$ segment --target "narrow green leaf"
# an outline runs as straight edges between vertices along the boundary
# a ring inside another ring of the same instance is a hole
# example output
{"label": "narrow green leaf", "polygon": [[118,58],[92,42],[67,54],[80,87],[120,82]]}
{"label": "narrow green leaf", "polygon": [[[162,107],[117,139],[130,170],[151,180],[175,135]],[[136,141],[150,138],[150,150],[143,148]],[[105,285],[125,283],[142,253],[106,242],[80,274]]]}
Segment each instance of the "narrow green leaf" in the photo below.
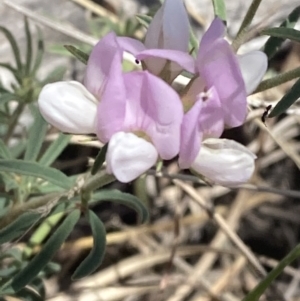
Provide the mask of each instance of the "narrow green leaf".
{"label": "narrow green leaf", "polygon": [[266,276],[264,280],[260,281],[258,285],[241,301],[257,301],[268,287],[269,287],[272,281],[273,281],[283,272],[284,268],[291,264],[293,261],[300,257],[300,244],[298,244],[287,256],[283,258],[273,270]]}
{"label": "narrow green leaf", "polygon": [[0,123],[3,124],[7,124],[9,121],[10,116],[9,115],[5,113],[0,111]]}
{"label": "narrow green leaf", "polygon": [[18,71],[17,69],[11,66],[11,64],[7,63],[0,63],[0,66],[4,68],[9,70],[10,71],[15,75]]}
{"label": "narrow green leaf", "polygon": [[4,158],[5,159],[11,159],[12,157],[10,150],[8,148],[2,139],[0,141],[0,157]]}
{"label": "narrow green leaf", "polygon": [[38,33],[37,50],[34,65],[31,72],[32,75],[36,75],[35,74],[40,66],[41,64],[44,52],[44,44],[42,34],[39,28],[38,29]]}
{"label": "narrow green leaf", "polygon": [[19,71],[23,68],[20,56],[20,51],[15,39],[9,30],[2,26],[0,26],[0,31],[5,35],[9,42],[11,46],[16,62],[17,68]]}
{"label": "narrow green leaf", "polygon": [[91,172],[92,175],[95,175],[102,166],[105,161],[105,158],[108,146],[108,143],[104,145],[99,152],[92,167]]}
{"label": "narrow green leaf", "polygon": [[10,172],[25,175],[41,178],[63,188],[68,189],[72,186],[72,181],[64,174],[58,170],[53,168],[43,166],[35,162],[31,162],[15,159],[8,160],[4,159],[0,159],[0,172]]}
{"label": "narrow green leaf", "polygon": [[293,86],[281,99],[276,105],[273,110],[272,110],[268,116],[268,118],[271,118],[283,113],[292,105],[299,99],[300,95],[300,79],[298,79],[296,83]]}
{"label": "narrow green leaf", "polygon": [[140,222],[144,223],[148,220],[149,216],[148,210],[147,209],[141,201],[136,197],[135,196],[128,193],[124,193],[118,190],[106,190],[104,189],[94,194],[92,198],[94,202],[103,201],[110,201],[118,203],[129,207],[136,211],[138,213]]}
{"label": "narrow green leaf", "polygon": [[[1,177],[2,177],[1,181],[4,185],[4,188],[6,192],[8,192],[14,189],[18,189],[20,188],[20,184],[11,174],[5,173],[1,173]],[[0,216],[0,217],[4,217],[4,215],[2,213],[6,211],[8,212],[8,210],[2,210]],[[5,209],[7,209],[6,207]]]}
{"label": "narrow green leaf", "polygon": [[[275,37],[270,37],[267,41],[264,48],[264,52],[265,52],[269,59],[271,59],[280,47],[285,40],[286,39]],[[296,7],[280,25],[280,27],[287,28],[293,28],[300,17],[300,6]]]}
{"label": "narrow green leaf", "polygon": [[24,269],[13,278],[11,286],[16,292],[21,290],[25,286],[32,281],[51,259],[67,238],[73,229],[79,219],[80,215],[80,210],[76,210],[69,214],[63,222],[53,234],[46,243],[42,249],[29,263]]}
{"label": "narrow green leaf", "polygon": [[41,183],[32,183],[33,186],[32,187],[33,191],[38,191],[38,193],[42,194],[46,194],[54,192],[63,192],[64,190],[64,189],[53,184],[49,182],[46,182],[41,185]]}
{"label": "narrow green leaf", "polygon": [[106,239],[106,231],[104,226],[102,222],[99,218],[93,211],[89,210],[87,213],[87,218],[91,226],[92,230],[93,240],[94,244],[92,249],[88,255],[80,264],[77,268],[72,276],[72,279],[77,279],[82,278],[94,272],[101,264],[105,253]]}
{"label": "narrow green leaf", "polygon": [[64,45],[65,48],[74,56],[80,61],[86,65],[88,61],[89,57],[90,56],[86,53],[80,50],[74,46],[70,45]]}
{"label": "narrow green leaf", "polygon": [[20,97],[14,94],[7,92],[9,93],[4,93],[0,95],[0,104],[3,105],[10,101],[15,100],[20,100]]}
{"label": "narrow green leaf", "polygon": [[10,266],[6,267],[8,268],[3,267],[1,268],[0,273],[0,279],[2,278],[3,280],[3,278],[7,279],[11,278],[15,275],[18,270],[18,268],[16,266],[12,265]]}
{"label": "narrow green leaf", "polygon": [[9,91],[5,88],[3,86],[1,80],[0,81],[0,93],[8,93]]}
{"label": "narrow green leaf", "polygon": [[43,273],[47,275],[52,274],[58,274],[61,270],[61,265],[57,263],[53,262],[49,262],[45,267],[43,271]]}
{"label": "narrow green leaf", "polygon": [[71,135],[66,135],[62,133],[60,133],[57,139],[53,141],[46,151],[42,156],[39,161],[39,163],[45,166],[50,166],[57,158],[65,148],[68,144],[71,139]]}
{"label": "narrow green leaf", "polygon": [[29,136],[26,150],[25,155],[24,157],[26,161],[35,161],[38,156],[47,131],[48,124],[44,119],[40,113],[39,110],[35,110],[34,116],[35,120],[29,131]]}
{"label": "narrow green leaf", "polygon": [[27,75],[31,74],[30,73],[32,58],[32,39],[30,30],[27,17],[26,16],[24,20],[25,26],[26,41],[27,45],[26,54],[25,71],[26,76]]}
{"label": "narrow green leaf", "polygon": [[147,15],[142,14],[138,14],[134,17],[136,17],[137,21],[147,29],[149,26],[152,20],[152,17],[151,17]]}
{"label": "narrow green leaf", "polygon": [[1,253],[0,256],[0,260],[3,260],[5,258],[13,258],[15,262],[22,263],[23,259],[22,253],[20,249],[18,248],[13,248],[5,251],[5,253]]}
{"label": "narrow green leaf", "polygon": [[16,145],[11,146],[10,149],[11,154],[13,158],[19,158],[25,151],[27,145],[27,141],[24,139],[20,140],[18,140],[16,144]]}
{"label": "narrow green leaf", "polygon": [[279,38],[288,39],[292,40],[293,41],[300,42],[300,31],[292,28],[276,27],[278,28],[270,28],[262,31],[261,34],[263,35],[267,35]]}
{"label": "narrow green leaf", "polygon": [[26,232],[35,222],[39,220],[40,216],[40,214],[32,212],[27,212],[20,216],[13,222],[6,227],[0,230],[0,244],[11,241],[16,238],[17,238]]}
{"label": "narrow green leaf", "polygon": [[224,0],[212,0],[214,9],[214,14],[217,18],[218,17],[225,22],[226,22],[226,8]]}

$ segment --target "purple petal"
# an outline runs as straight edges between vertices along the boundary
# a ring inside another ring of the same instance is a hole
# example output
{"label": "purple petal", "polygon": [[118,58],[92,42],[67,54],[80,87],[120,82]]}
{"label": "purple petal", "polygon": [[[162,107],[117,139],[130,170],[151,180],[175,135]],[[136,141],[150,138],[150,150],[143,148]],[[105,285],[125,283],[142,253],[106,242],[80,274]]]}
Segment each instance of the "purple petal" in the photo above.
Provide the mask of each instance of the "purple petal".
{"label": "purple petal", "polygon": [[135,56],[139,53],[146,49],[145,45],[141,42],[135,39],[126,37],[117,37],[117,41],[119,45],[123,50],[128,52],[134,55]]}
{"label": "purple petal", "polygon": [[219,97],[221,101],[224,112],[224,119],[227,126],[232,127],[236,127],[242,125],[246,117],[247,111],[247,103],[245,85],[236,56],[228,43],[222,39],[217,39],[212,45],[211,49],[203,55],[199,55],[197,59],[197,67],[201,76],[205,81],[208,89],[214,87],[217,91]]}
{"label": "purple petal", "polygon": [[179,156],[179,161],[178,161],[180,168],[184,169],[189,168],[194,161],[198,154],[201,146],[202,133],[199,129],[198,123],[199,121],[199,116],[201,115],[201,111],[203,103],[201,100],[198,100],[190,110],[184,115],[182,124],[181,129],[181,140]]}
{"label": "purple petal", "polygon": [[112,68],[115,69],[119,63],[121,69],[123,51],[117,42],[115,33],[111,32],[104,37],[96,44],[91,53],[88,62],[84,79],[84,84],[89,91],[99,99],[101,98],[101,95],[107,79]]}
{"label": "purple petal", "polygon": [[145,44],[146,48],[164,48],[163,41],[162,33],[163,23],[163,19],[164,9],[162,5],[157,11],[152,20],[147,30],[147,32],[145,38]]}
{"label": "purple petal", "polygon": [[183,115],[183,110],[181,101],[178,95],[170,86],[160,79],[146,71],[128,73],[124,75],[127,92],[126,118],[124,124],[124,129],[130,131],[140,131],[144,132],[148,135],[158,151],[162,159],[168,160],[177,155],[179,151],[180,137],[180,127]]}
{"label": "purple petal", "polygon": [[[156,57],[146,57],[143,59],[143,63],[145,63],[146,67],[146,69],[150,72],[155,75],[159,75],[162,71],[167,62],[167,60],[162,58]],[[139,57],[139,56],[140,55],[136,56]],[[140,57],[139,59],[141,59]]]}
{"label": "purple petal", "polygon": [[207,93],[206,91],[204,99],[202,95],[203,102],[203,106],[199,118],[199,127],[203,133],[205,137],[216,137],[214,138],[220,137],[224,129],[224,123],[223,108],[217,93],[213,86]]}
{"label": "purple petal", "polygon": [[[167,60],[171,61],[176,63],[177,69],[175,69],[175,64],[173,64],[174,66],[171,71],[180,73],[183,69],[193,73],[195,72],[195,62],[194,58],[187,53],[180,51],[176,50],[160,49],[148,49],[150,50],[145,50],[140,53],[136,56],[137,59],[142,60],[149,58],[161,58],[166,59],[164,62]],[[151,69],[151,65],[150,63],[146,63],[149,68]]]}
{"label": "purple petal", "polygon": [[145,44],[147,48],[154,48],[169,49],[178,50],[186,52],[188,50],[189,32],[189,22],[188,18],[187,13],[182,0],[166,0],[163,4],[161,8],[157,11],[148,29],[145,40]]}
{"label": "purple petal", "polygon": [[97,112],[97,135],[100,141],[104,142],[104,143],[108,142],[113,134],[121,130],[124,122],[126,106],[126,90],[123,76],[122,71],[119,63],[115,61],[112,65],[108,79],[105,87],[103,91],[101,99],[98,105]]}
{"label": "purple petal", "polygon": [[209,51],[212,45],[215,41],[219,39],[223,39],[225,35],[226,28],[222,20],[217,17],[213,20],[213,21],[210,26],[204,34],[201,40],[199,47],[199,51],[198,56],[200,57],[204,55],[208,51]]}

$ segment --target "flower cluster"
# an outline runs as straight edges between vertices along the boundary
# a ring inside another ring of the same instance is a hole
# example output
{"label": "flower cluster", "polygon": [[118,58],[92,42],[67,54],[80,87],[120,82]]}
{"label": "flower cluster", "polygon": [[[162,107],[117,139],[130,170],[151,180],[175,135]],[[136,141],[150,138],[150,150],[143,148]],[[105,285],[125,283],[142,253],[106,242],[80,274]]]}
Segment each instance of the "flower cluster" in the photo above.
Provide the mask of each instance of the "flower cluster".
{"label": "flower cluster", "polygon": [[[187,14],[182,0],[165,0],[162,6],[155,15],[148,29],[144,43],[127,37],[118,37],[113,33],[109,33],[99,41],[90,54],[83,83],[73,81],[48,84],[41,91],[38,102],[41,113],[48,122],[64,132],[75,134],[87,134],[94,133],[102,143],[108,143],[106,158],[107,173],[113,173],[120,182],[130,182],[155,165],[158,160],[170,160],[177,156],[180,168],[185,169],[189,168],[219,184],[228,186],[240,184],[248,180],[253,173],[255,156],[243,146],[234,141],[219,138],[225,128],[241,126],[245,120],[247,112],[247,95],[255,89],[261,80],[267,68],[267,57],[261,52],[255,51],[242,56],[236,55],[229,44],[224,38],[226,28],[222,21],[216,18],[202,38],[196,60],[188,53],[189,33],[189,23]],[[141,71],[122,72],[123,51],[131,52],[142,67]],[[172,85],[176,78],[184,70],[194,75],[187,85],[177,92]]]}

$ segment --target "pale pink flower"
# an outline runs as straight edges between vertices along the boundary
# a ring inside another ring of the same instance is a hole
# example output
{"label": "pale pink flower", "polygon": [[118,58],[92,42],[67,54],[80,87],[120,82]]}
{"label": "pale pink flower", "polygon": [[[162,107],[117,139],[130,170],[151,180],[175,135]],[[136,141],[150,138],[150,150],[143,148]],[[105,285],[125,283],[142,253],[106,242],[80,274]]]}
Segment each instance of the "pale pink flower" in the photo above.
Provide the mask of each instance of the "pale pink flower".
{"label": "pale pink flower", "polygon": [[75,134],[95,133],[101,142],[109,143],[106,157],[108,173],[113,173],[117,179],[123,182],[128,182],[138,177],[157,162],[158,157],[164,160],[172,159],[178,154],[180,143],[180,130],[183,114],[182,104],[178,94],[166,83],[161,79],[146,71],[131,72],[122,74],[122,50],[114,34],[108,34],[94,47],[88,62],[83,85],[77,82],[60,82],[47,85],[41,91],[38,102],[41,113],[47,121],[62,131]]}
{"label": "pale pink flower", "polygon": [[200,43],[199,50],[196,61],[196,71],[199,77],[194,79],[185,95],[182,98],[186,114],[184,116],[181,132],[181,146],[179,156],[179,164],[181,168],[189,168],[199,153],[202,139],[210,137],[220,137],[225,127],[236,127],[243,124],[247,113],[247,94],[251,93],[257,86],[264,75],[267,68],[267,58],[264,53],[257,51],[252,52],[242,56],[237,56],[234,52],[229,44],[224,38],[226,28],[221,19],[216,18],[204,35]]}

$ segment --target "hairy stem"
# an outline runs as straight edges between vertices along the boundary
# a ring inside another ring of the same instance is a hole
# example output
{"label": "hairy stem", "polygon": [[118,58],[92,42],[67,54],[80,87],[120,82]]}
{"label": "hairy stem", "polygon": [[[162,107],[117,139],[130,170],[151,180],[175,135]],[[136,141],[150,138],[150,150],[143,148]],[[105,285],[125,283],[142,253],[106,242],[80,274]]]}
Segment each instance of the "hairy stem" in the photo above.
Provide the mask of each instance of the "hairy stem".
{"label": "hairy stem", "polygon": [[92,176],[85,181],[81,190],[81,194],[82,204],[86,207],[87,204],[90,198],[93,191],[115,181],[117,179],[112,175],[108,174],[105,172],[100,172],[93,176]]}
{"label": "hairy stem", "polygon": [[252,93],[254,94],[280,85],[289,81],[300,77],[300,67],[294,69],[283,73],[266,80],[262,81],[255,91]]}
{"label": "hairy stem", "polygon": [[243,38],[246,33],[246,32],[248,29],[248,27],[251,23],[253,19],[262,0],[253,0],[244,18],[236,36],[232,43],[232,47],[237,51],[239,47],[242,43]]}
{"label": "hairy stem", "polygon": [[27,202],[23,203],[13,207],[8,213],[7,215],[3,217],[0,221],[0,230],[4,228],[8,225],[14,221],[25,212],[32,211],[36,210],[47,205],[49,203],[53,201],[58,199],[64,195],[64,193],[52,193],[45,196],[37,197],[32,199]]}

